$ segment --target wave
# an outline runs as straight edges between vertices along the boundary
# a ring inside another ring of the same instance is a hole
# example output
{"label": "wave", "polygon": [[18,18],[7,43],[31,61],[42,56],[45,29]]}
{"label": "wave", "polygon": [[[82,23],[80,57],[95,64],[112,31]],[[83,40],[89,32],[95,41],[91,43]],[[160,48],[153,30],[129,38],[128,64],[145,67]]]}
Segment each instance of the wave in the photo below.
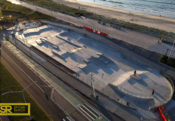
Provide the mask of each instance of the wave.
{"label": "wave", "polygon": [[[140,2],[146,2],[157,3],[170,5],[175,5],[175,2],[171,1],[172,2],[165,2],[161,1],[163,2],[159,1],[161,2],[157,1],[145,0]],[[139,1],[141,0],[136,0]]]}
{"label": "wave", "polygon": [[140,13],[149,14],[158,16],[162,16],[171,18],[175,18],[175,0],[143,0],[145,1],[141,0],[79,0],[81,1],[85,1],[94,2],[101,5],[108,6],[113,8],[117,8],[121,9],[135,12]]}
{"label": "wave", "polygon": [[115,1],[106,1],[108,2],[121,4],[125,4],[124,3]]}
{"label": "wave", "polygon": [[102,1],[114,3],[123,4],[125,3],[115,1],[109,0],[99,0]]}

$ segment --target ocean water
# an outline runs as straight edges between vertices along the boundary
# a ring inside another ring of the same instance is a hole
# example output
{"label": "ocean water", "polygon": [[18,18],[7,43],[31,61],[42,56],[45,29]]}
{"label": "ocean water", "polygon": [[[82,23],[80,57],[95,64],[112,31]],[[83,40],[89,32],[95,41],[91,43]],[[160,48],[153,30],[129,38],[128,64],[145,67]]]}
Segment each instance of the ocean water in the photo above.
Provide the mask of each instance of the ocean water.
{"label": "ocean water", "polygon": [[149,14],[158,16],[162,16],[171,18],[175,18],[175,0],[79,0],[77,1],[82,1],[92,3],[101,5],[110,7],[115,8],[126,10],[133,12],[140,13]]}

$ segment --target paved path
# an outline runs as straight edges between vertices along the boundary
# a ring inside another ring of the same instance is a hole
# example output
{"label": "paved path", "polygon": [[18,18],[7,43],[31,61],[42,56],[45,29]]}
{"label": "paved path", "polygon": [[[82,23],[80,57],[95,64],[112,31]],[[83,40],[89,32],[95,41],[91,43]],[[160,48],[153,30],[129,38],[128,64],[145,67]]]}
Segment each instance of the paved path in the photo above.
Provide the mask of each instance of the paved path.
{"label": "paved path", "polygon": [[95,4],[81,1],[75,0],[51,0],[59,3],[64,4],[71,7],[79,9],[79,8],[96,14],[105,16],[111,18],[115,18],[115,19],[137,24],[151,27],[160,29],[161,30],[169,31],[170,32],[174,32],[175,34],[175,19],[163,17],[156,16],[143,14],[139,13],[136,13],[119,9],[115,8],[112,8]]}
{"label": "paved path", "polygon": [[[28,8],[42,13],[53,17],[58,19],[72,24],[78,26],[82,27],[83,26],[88,26],[92,28],[96,29],[100,31],[108,33],[110,37],[117,39],[119,39],[129,43],[146,49],[149,50],[162,54],[165,54],[167,50],[167,49],[171,50],[171,46],[163,43],[159,44],[158,43],[158,38],[142,33],[122,28],[119,30],[113,28],[108,26],[99,24],[98,22],[90,19],[82,18],[78,18],[64,14],[57,12],[52,11],[41,7],[24,2],[20,2],[20,6],[21,5]],[[175,57],[175,50],[174,48],[171,52],[171,56],[174,57]],[[15,0],[17,1],[19,0]]]}

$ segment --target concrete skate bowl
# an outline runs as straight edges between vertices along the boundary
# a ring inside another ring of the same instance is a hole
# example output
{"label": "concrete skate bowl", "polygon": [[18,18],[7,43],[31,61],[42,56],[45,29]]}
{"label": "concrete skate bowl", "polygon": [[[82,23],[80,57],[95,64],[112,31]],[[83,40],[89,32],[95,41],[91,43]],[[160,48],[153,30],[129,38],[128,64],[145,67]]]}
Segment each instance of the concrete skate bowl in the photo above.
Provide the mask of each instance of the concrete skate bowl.
{"label": "concrete skate bowl", "polygon": [[137,71],[137,74],[135,75],[134,76],[133,71],[130,71],[120,76],[117,80],[110,84],[110,87],[118,94],[119,94],[121,99],[129,103],[130,104],[135,106],[139,108],[150,109],[163,105],[169,102],[173,96],[174,88],[170,80],[167,79],[159,74],[152,73],[148,71]]}

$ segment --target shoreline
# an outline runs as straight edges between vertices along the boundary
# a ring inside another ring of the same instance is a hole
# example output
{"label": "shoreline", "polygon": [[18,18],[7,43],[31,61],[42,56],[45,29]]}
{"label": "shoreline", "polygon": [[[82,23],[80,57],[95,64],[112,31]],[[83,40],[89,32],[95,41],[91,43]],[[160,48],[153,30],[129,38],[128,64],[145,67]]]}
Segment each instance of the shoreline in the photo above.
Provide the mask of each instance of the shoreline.
{"label": "shoreline", "polygon": [[162,16],[158,16],[154,15],[141,13],[133,12],[126,10],[112,7],[100,5],[101,4],[95,4],[87,2],[80,1],[74,0],[63,0],[69,2],[76,3],[89,6],[92,7],[96,7],[100,8],[114,11],[123,13],[127,14],[131,14],[140,16],[144,16],[150,18],[161,19],[159,20],[164,19],[165,20],[166,18],[167,21],[171,21],[175,22],[175,18],[171,18]]}
{"label": "shoreline", "polygon": [[[108,17],[120,20],[127,22],[134,23],[134,24],[143,25],[145,26],[154,28],[162,30],[169,32],[171,32],[175,33],[175,19],[166,17],[153,15],[140,13],[132,12],[129,11],[116,8],[108,7],[109,6],[104,6],[97,4],[93,4],[91,3],[74,0],[62,0],[63,4],[67,5],[71,7],[78,8],[91,12]],[[59,3],[60,2],[56,0],[52,0],[54,1]]]}
{"label": "shoreline", "polygon": [[95,4],[88,2],[79,1],[75,0],[65,0],[65,1],[77,3],[84,5],[92,6],[96,7],[110,10],[114,11],[119,12],[130,14],[141,16],[144,16],[152,18],[160,19],[164,18],[162,19],[166,19],[170,21],[172,20],[175,21],[175,18],[165,17],[166,16],[161,16],[150,14],[135,12],[131,11],[118,8],[111,7],[98,4],[95,3]]}

